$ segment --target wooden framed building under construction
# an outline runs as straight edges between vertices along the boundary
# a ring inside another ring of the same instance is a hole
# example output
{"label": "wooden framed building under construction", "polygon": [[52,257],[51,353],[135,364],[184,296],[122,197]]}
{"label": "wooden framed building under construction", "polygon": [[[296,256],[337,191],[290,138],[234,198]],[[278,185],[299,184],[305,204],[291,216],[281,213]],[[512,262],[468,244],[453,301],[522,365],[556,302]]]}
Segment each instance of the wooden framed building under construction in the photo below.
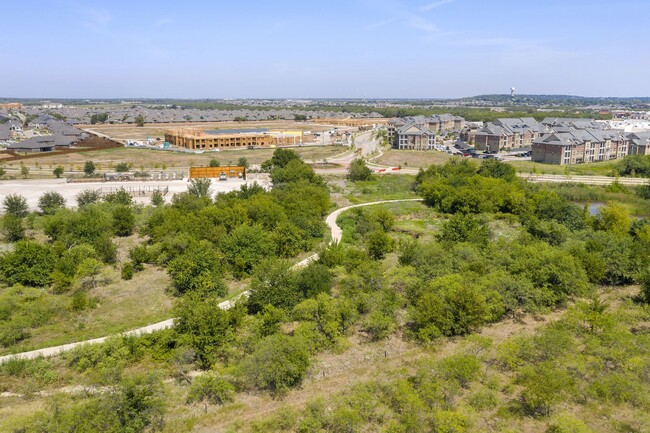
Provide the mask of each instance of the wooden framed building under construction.
{"label": "wooden framed building under construction", "polygon": [[165,141],[175,146],[182,147],[193,150],[203,150],[237,148],[248,148],[269,147],[277,145],[297,145],[303,143],[303,131],[286,131],[249,132],[223,133],[209,133],[199,129],[187,128],[165,131]]}

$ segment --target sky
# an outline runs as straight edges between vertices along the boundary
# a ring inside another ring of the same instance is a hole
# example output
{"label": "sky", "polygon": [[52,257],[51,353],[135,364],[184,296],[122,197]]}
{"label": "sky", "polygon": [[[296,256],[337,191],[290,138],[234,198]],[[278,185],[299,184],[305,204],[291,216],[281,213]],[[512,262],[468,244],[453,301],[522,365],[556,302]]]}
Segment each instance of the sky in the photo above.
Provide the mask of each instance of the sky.
{"label": "sky", "polygon": [[328,1],[248,0],[129,0],[1,0],[0,97],[59,98],[452,98],[488,94],[506,94],[514,86],[519,94],[565,94],[587,96],[650,96],[650,50],[646,31],[650,9],[649,0],[332,0]]}

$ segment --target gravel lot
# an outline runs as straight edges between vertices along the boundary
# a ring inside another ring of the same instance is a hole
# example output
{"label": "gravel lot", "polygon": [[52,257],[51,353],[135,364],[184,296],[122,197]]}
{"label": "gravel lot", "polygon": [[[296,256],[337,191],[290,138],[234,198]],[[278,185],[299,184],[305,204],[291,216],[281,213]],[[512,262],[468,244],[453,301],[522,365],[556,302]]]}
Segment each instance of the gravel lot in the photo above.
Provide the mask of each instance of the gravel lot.
{"label": "gravel lot", "polygon": [[[135,190],[143,188],[169,187],[169,191],[165,198],[168,202],[174,193],[185,192],[188,186],[188,180],[133,182],[98,182],[68,183],[63,179],[50,179],[48,180],[13,180],[0,182],[0,202],[9,194],[19,194],[25,197],[30,208],[36,210],[39,197],[46,192],[55,191],[61,193],[66,200],[68,208],[76,206],[76,195],[86,189],[102,189],[106,191],[123,187],[128,190]],[[210,190],[213,195],[219,192],[226,192],[237,190],[244,184],[255,182],[251,179],[245,181],[236,179],[225,181],[213,180]],[[135,201],[139,203],[149,203],[150,195],[134,196]],[[264,185],[264,181],[257,181]]]}

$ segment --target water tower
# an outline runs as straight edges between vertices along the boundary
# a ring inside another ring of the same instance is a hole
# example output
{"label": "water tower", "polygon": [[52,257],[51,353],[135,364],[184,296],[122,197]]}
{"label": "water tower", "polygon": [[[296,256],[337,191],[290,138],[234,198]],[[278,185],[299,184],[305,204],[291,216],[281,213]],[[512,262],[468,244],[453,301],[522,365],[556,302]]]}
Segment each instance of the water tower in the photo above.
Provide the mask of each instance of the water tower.
{"label": "water tower", "polygon": [[515,87],[511,87],[510,91],[511,97],[512,98],[514,98],[516,94],[516,92],[515,94],[516,90]]}

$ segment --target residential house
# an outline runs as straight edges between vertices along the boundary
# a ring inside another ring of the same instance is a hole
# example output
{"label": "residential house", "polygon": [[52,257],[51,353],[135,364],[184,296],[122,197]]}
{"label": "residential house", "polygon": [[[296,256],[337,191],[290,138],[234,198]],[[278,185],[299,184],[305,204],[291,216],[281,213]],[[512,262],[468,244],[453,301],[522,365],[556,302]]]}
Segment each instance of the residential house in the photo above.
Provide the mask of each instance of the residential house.
{"label": "residential house", "polygon": [[5,143],[11,140],[12,136],[12,132],[9,125],[5,123],[4,124],[0,124],[0,143]]}
{"label": "residential house", "polygon": [[21,142],[9,144],[7,147],[8,150],[12,150],[18,152],[47,152],[55,150],[55,138],[51,135],[47,136],[35,136]]}

